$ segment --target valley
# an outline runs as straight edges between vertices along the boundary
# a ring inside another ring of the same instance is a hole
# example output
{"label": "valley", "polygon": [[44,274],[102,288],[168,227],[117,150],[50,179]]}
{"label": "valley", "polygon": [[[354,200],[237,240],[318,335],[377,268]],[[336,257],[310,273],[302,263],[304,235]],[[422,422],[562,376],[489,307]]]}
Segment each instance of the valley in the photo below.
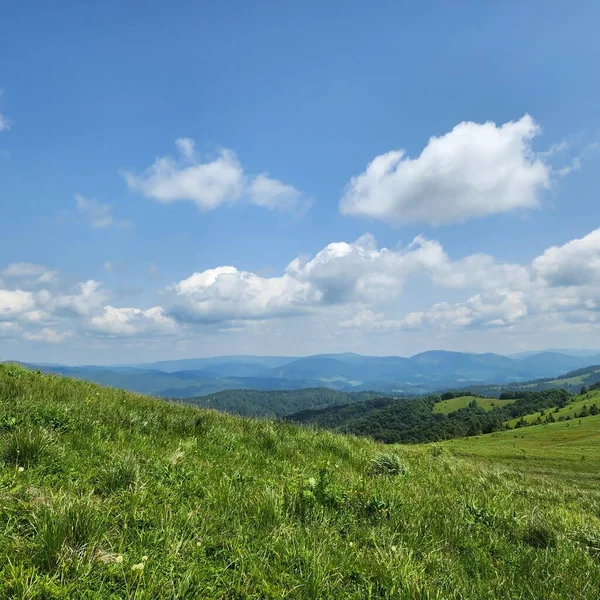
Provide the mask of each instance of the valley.
{"label": "valley", "polygon": [[291,390],[323,387],[342,392],[377,392],[395,396],[417,396],[451,388],[476,391],[482,395],[498,396],[505,385],[536,390],[560,387],[573,391],[585,381],[600,382],[600,354],[592,354],[581,356],[545,351],[525,356],[509,357],[491,353],[479,354],[435,350],[408,357],[383,357],[352,354],[326,354],[304,357],[232,356],[176,360],[137,365],[75,366],[27,364],[44,371],[84,379],[105,385],[168,398],[195,398],[232,390]]}

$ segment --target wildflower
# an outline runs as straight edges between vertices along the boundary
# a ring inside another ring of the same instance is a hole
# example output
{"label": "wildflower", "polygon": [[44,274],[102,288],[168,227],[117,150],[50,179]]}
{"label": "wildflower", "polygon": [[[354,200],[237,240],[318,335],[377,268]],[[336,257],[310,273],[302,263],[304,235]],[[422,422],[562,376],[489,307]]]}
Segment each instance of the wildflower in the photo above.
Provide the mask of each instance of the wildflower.
{"label": "wildflower", "polygon": [[144,567],[144,563],[142,561],[141,563],[135,564],[131,567],[131,570],[134,571],[143,571]]}
{"label": "wildflower", "polygon": [[354,542],[350,541],[349,544],[350,547],[354,547]]}
{"label": "wildflower", "polygon": [[392,552],[396,552],[397,550],[397,548],[394,544],[392,547],[391,545],[391,550]]}
{"label": "wildflower", "polygon": [[124,559],[122,555],[118,555],[115,559],[115,562],[121,564],[124,562]]}
{"label": "wildflower", "polygon": [[201,546],[201,542],[199,541],[197,541],[196,544],[197,547],[200,547]]}
{"label": "wildflower", "polygon": [[308,479],[308,483],[311,488],[315,487],[317,482],[316,483],[316,479],[313,477],[312,477]]}
{"label": "wildflower", "polygon": [[24,467],[20,466],[18,469],[18,471],[19,473],[24,472]]}
{"label": "wildflower", "polygon": [[148,556],[146,555],[145,554],[142,558],[142,562],[143,560],[144,562],[148,560]]}

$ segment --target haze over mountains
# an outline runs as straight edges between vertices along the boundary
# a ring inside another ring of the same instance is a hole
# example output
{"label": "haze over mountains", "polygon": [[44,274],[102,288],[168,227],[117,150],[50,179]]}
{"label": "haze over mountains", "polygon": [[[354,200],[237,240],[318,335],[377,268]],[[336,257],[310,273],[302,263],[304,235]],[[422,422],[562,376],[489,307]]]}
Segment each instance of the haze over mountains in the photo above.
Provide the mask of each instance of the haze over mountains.
{"label": "haze over mountains", "polygon": [[600,364],[600,354],[587,351],[545,351],[515,355],[511,357],[491,353],[479,354],[434,350],[408,357],[388,356],[365,356],[352,353],[315,355],[304,357],[288,357],[243,355],[163,361],[149,364],[98,366],[31,365],[46,371],[80,378],[107,385],[164,397],[192,398],[230,389],[278,390],[323,387],[341,391],[361,391],[372,390],[386,393],[414,395],[450,388],[459,388],[491,383],[504,384],[554,376],[587,366]]}

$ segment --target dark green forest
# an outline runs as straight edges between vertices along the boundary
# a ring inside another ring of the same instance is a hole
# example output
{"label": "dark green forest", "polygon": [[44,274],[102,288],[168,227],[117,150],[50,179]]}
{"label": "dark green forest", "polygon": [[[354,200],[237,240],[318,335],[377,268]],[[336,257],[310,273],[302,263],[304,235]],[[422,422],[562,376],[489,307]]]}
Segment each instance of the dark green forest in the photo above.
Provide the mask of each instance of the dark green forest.
{"label": "dark green forest", "polygon": [[348,405],[361,402],[381,395],[381,392],[342,392],[326,388],[307,388],[291,390],[274,390],[270,391],[246,389],[240,390],[227,390],[206,396],[186,399],[186,403],[205,408],[211,408],[233,414],[256,417],[261,416],[284,416],[304,410],[318,410],[330,406]]}

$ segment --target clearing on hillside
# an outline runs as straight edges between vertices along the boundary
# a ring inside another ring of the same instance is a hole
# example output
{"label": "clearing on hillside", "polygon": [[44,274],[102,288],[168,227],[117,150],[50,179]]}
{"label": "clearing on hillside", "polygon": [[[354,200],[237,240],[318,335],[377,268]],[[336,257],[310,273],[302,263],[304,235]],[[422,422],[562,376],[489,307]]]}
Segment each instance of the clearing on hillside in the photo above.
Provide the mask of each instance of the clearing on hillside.
{"label": "clearing on hillside", "polygon": [[513,403],[515,400],[500,400],[496,398],[482,398],[475,396],[462,396],[440,401],[436,403],[433,410],[434,413],[444,414],[448,414],[469,406],[472,401],[475,401],[477,405],[487,411]]}

